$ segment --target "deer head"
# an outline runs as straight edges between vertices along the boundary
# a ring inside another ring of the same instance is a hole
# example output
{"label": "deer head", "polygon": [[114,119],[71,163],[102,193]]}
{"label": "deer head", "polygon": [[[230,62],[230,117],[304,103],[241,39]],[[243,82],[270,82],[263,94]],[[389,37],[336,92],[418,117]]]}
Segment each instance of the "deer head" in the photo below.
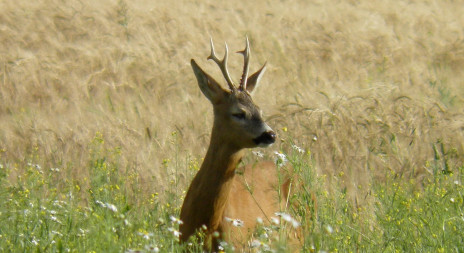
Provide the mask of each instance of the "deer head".
{"label": "deer head", "polygon": [[266,64],[253,74],[248,77],[249,62],[250,56],[249,42],[247,37],[245,50],[237,52],[244,56],[244,63],[243,72],[239,86],[237,87],[232,80],[227,69],[228,48],[226,43],[224,59],[220,60],[216,56],[212,39],[211,40],[211,55],[206,59],[210,59],[217,63],[228,85],[229,90],[224,89],[216,80],[202,70],[194,60],[191,60],[191,64],[201,90],[204,95],[209,99],[213,106],[214,110],[214,117],[213,134],[211,138],[219,138],[222,143],[232,145],[239,149],[243,148],[262,147],[268,146],[275,142],[276,136],[275,132],[263,121],[261,109],[253,102],[251,95],[258,85],[261,78],[266,68]]}

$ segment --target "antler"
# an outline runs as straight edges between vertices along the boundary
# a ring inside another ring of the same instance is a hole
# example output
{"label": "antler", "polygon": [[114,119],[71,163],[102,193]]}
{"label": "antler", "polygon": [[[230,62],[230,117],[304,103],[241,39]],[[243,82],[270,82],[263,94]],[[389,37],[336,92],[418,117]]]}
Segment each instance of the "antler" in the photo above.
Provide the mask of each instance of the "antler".
{"label": "antler", "polygon": [[217,63],[217,64],[221,70],[226,80],[231,91],[234,92],[236,89],[235,85],[234,85],[232,80],[227,69],[228,49],[227,43],[225,43],[225,53],[223,59],[221,60],[218,59],[215,53],[213,42],[212,38],[210,39],[211,45],[211,53],[209,57],[206,59],[210,60],[210,59]]}
{"label": "antler", "polygon": [[250,51],[249,46],[249,41],[247,36],[246,39],[246,46],[244,50],[243,51],[239,51],[236,53],[239,53],[243,55],[244,57],[244,64],[242,77],[241,77],[239,89],[243,91],[246,90],[248,76],[249,68]]}

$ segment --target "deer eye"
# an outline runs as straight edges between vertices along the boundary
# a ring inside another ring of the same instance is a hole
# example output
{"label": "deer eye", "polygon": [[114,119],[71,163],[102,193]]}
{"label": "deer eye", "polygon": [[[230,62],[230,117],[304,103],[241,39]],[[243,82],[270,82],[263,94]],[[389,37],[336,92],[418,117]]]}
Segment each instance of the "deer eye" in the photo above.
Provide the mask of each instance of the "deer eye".
{"label": "deer eye", "polygon": [[242,111],[243,112],[233,113],[232,116],[237,119],[242,120],[246,118],[246,113]]}

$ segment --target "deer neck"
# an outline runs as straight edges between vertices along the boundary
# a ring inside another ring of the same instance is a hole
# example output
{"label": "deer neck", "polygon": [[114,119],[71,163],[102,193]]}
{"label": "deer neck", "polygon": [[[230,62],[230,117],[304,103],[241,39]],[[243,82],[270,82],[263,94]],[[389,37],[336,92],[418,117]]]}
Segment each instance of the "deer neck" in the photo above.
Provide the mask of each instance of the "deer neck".
{"label": "deer neck", "polygon": [[214,127],[212,132],[210,144],[202,165],[200,171],[204,171],[210,177],[204,177],[210,182],[216,182],[223,181],[219,179],[228,179],[234,175],[237,166],[243,156],[243,152],[242,149],[230,144],[223,136],[222,138],[223,133],[216,127]]}
{"label": "deer neck", "polygon": [[211,208],[211,216],[209,224],[212,229],[216,230],[223,218],[224,210],[228,200],[233,180],[235,176],[235,171],[243,156],[242,150],[227,144],[220,136],[221,134],[216,132],[214,128],[213,129],[210,145],[198,175],[200,179],[199,186],[204,189],[203,201],[208,200],[208,205],[204,206],[207,208]]}
{"label": "deer neck", "polygon": [[229,196],[236,169],[238,164],[243,156],[242,149],[227,144],[226,140],[222,137],[221,129],[215,126],[212,132],[210,144],[202,166],[190,185],[187,195],[184,201],[184,209],[188,205],[191,213],[184,215],[192,217],[183,217],[187,220],[183,222],[191,222],[197,224],[190,224],[194,230],[205,224],[210,232],[218,231]]}

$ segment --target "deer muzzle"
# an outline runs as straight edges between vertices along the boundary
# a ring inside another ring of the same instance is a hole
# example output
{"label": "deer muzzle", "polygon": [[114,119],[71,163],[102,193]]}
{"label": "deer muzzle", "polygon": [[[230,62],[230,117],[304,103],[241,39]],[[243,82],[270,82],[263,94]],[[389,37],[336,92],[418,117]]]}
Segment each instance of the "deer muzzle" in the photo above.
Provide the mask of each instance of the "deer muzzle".
{"label": "deer muzzle", "polygon": [[257,145],[262,147],[266,147],[274,143],[276,139],[276,135],[274,131],[270,130],[263,132],[261,135],[254,139],[253,140]]}

